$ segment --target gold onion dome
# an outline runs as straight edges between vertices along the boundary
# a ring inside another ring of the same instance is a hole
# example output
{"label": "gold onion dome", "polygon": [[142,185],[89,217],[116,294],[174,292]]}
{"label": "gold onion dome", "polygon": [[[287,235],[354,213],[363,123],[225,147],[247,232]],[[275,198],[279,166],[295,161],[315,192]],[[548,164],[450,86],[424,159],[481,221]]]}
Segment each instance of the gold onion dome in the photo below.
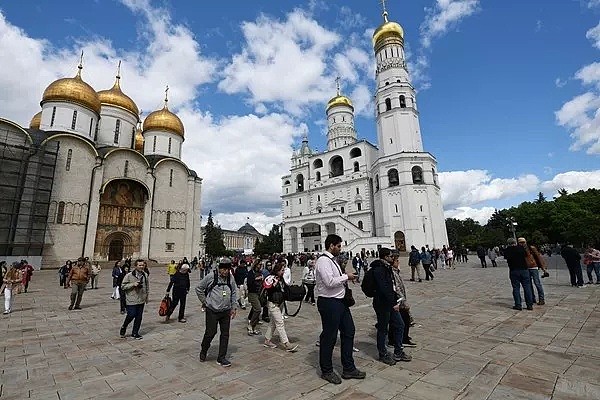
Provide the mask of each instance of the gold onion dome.
{"label": "gold onion dome", "polygon": [[144,119],[143,126],[143,133],[144,133],[150,130],[165,130],[179,135],[184,137],[184,127],[182,122],[179,117],[170,111],[167,106],[168,98],[165,96],[165,103],[163,108],[152,112]]}
{"label": "gold onion dome", "polygon": [[120,87],[120,74],[117,74],[115,82],[111,89],[99,91],[98,94],[101,104],[106,105],[122,108],[138,116],[139,114],[139,109],[135,103],[130,97],[123,93]]}
{"label": "gold onion dome", "polygon": [[81,73],[82,67],[81,62],[78,67],[78,71],[75,77],[71,78],[62,78],[55,81],[46,88],[43,94],[41,104],[51,101],[61,101],[74,103],[83,106],[92,110],[99,114],[101,106],[100,100],[95,90],[81,78]]}
{"label": "gold onion dome", "polygon": [[327,111],[333,107],[338,106],[344,106],[349,107],[353,110],[355,110],[351,101],[348,97],[338,94],[338,95],[329,100],[329,101],[326,108]]}
{"label": "gold onion dome", "polygon": [[29,126],[29,128],[34,129],[38,129],[40,128],[42,112],[40,111],[34,115],[31,120]]}
{"label": "gold onion dome", "polygon": [[139,126],[136,130],[135,137],[135,150],[141,153],[143,153],[144,141],[141,128]]}
{"label": "gold onion dome", "polygon": [[375,30],[373,36],[373,46],[377,49],[379,44],[383,41],[388,38],[398,38],[403,44],[404,40],[404,31],[400,24],[393,22],[388,21],[388,14],[385,10],[383,14],[384,23]]}

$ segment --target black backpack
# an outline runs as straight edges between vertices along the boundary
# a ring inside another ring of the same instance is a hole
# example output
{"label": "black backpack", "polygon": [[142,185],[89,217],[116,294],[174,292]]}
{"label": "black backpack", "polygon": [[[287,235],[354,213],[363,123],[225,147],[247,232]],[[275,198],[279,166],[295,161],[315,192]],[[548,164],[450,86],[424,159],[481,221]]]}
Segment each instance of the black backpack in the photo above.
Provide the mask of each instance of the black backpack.
{"label": "black backpack", "polygon": [[370,298],[374,297],[376,291],[376,287],[374,275],[374,270],[373,265],[364,275],[361,284],[361,288],[366,297]]}
{"label": "black backpack", "polygon": [[[209,296],[208,295],[215,287],[219,286],[223,286],[224,284],[218,282],[218,270],[214,270],[214,277],[213,281],[210,286],[208,286],[205,290],[205,296]],[[228,274],[226,285],[230,288],[230,293],[234,292],[233,291],[231,283],[231,274],[232,273]]]}

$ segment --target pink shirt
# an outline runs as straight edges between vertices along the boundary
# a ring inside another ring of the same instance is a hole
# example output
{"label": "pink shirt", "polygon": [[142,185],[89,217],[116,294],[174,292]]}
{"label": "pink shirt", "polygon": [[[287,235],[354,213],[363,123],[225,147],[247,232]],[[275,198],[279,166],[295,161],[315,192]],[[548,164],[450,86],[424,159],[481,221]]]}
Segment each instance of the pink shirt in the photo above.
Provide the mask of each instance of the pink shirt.
{"label": "pink shirt", "polygon": [[333,256],[330,252],[325,251],[323,256],[319,257],[316,262],[315,271],[316,269],[316,289],[319,297],[323,297],[344,299],[345,288],[344,285],[348,280],[348,276],[344,273],[340,274],[342,270],[340,266],[333,260]]}

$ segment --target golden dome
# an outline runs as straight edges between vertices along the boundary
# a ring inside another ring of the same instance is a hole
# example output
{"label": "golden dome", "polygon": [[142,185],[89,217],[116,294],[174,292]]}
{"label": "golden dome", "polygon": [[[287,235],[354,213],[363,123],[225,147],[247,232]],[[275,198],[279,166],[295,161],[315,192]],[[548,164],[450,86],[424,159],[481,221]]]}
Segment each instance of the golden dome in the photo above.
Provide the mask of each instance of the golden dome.
{"label": "golden dome", "polygon": [[326,110],[327,111],[333,107],[338,106],[344,106],[349,107],[353,110],[355,110],[351,101],[348,97],[339,94],[328,101],[327,105]]}
{"label": "golden dome", "polygon": [[121,76],[117,75],[115,83],[111,89],[99,91],[98,94],[101,104],[106,105],[118,107],[122,108],[134,114],[139,118],[139,109],[135,103],[130,97],[123,93],[120,87],[120,77]]}
{"label": "golden dome", "polygon": [[404,31],[400,24],[393,22],[388,21],[388,15],[386,11],[383,14],[384,19],[384,23],[375,30],[373,36],[373,46],[377,49],[379,43],[385,39],[394,37],[399,38],[402,43],[404,42]]}
{"label": "golden dome", "polygon": [[136,130],[135,137],[135,147],[134,145],[135,150],[143,154],[144,140],[142,133],[142,130],[138,127]]}
{"label": "golden dome", "polygon": [[29,128],[34,129],[38,129],[40,128],[42,112],[40,111],[34,115],[31,120],[29,126]]}
{"label": "golden dome", "polygon": [[98,95],[94,89],[88,84],[82,80],[81,75],[82,67],[80,63],[78,74],[73,78],[62,78],[55,81],[46,88],[43,94],[41,104],[50,101],[62,101],[74,103],[88,108],[99,114],[101,105]]}
{"label": "golden dome", "polygon": [[144,119],[143,126],[143,131],[144,133],[149,130],[164,130],[172,132],[183,137],[184,135],[184,126],[179,117],[170,111],[165,103],[165,105],[162,110],[157,110],[151,113]]}

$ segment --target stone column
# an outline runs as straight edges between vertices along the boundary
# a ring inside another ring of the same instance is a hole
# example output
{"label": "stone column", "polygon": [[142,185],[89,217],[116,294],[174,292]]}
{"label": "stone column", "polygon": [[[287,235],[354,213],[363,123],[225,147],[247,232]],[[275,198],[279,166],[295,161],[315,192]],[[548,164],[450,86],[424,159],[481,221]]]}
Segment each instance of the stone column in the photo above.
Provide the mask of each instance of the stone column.
{"label": "stone column", "polygon": [[152,168],[147,168],[146,176],[145,180],[149,190],[149,197],[145,204],[144,209],[144,214],[142,232],[142,236],[140,248],[140,258],[152,258],[152,254],[150,253],[151,245],[150,241],[151,239],[151,226],[152,220],[153,204],[154,200],[153,195],[155,180],[153,176],[153,172]]}
{"label": "stone column", "polygon": [[184,237],[183,256],[188,257],[192,256],[192,259],[195,254],[192,254],[192,242],[194,226],[194,219],[195,215],[194,210],[194,200],[195,189],[194,184],[195,178],[192,176],[188,176],[187,183],[188,188],[186,206],[186,211],[185,232]]}
{"label": "stone column", "polygon": [[91,191],[90,204],[88,204],[88,214],[89,212],[86,235],[84,252],[83,256],[91,257],[91,259],[95,258],[95,245],[97,230],[98,219],[100,204],[100,190],[102,185],[104,168],[101,157],[97,157],[95,161],[95,165],[97,168],[93,170],[93,174],[91,182]]}

